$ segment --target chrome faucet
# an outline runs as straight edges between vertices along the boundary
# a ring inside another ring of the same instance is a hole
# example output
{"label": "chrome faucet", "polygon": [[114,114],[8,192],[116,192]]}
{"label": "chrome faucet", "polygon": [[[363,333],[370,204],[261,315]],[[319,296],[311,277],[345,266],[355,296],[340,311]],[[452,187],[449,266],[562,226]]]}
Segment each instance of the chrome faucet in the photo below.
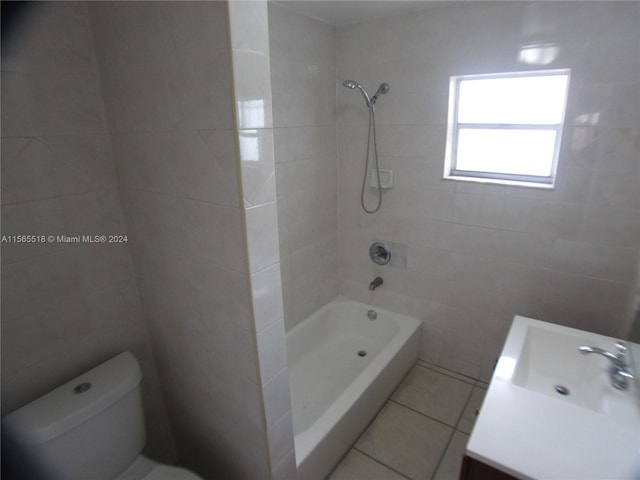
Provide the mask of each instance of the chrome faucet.
{"label": "chrome faucet", "polygon": [[615,345],[618,350],[617,355],[606,350],[597,347],[585,346],[577,347],[581,354],[586,355],[592,353],[601,355],[609,359],[612,363],[609,373],[612,386],[620,390],[627,390],[629,387],[629,380],[634,379],[626,360],[626,356],[627,346],[622,342],[616,342]]}
{"label": "chrome faucet", "polygon": [[371,282],[369,286],[369,290],[373,291],[373,290],[383,284],[383,280],[382,278],[378,276]]}

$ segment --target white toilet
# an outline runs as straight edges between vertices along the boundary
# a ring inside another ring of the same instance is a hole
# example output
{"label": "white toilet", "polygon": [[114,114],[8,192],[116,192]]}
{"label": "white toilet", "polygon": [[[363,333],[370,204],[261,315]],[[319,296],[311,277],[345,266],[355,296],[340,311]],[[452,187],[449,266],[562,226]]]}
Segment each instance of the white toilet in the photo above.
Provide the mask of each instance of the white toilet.
{"label": "white toilet", "polygon": [[184,469],[159,464],[141,455],[146,440],[143,409],[140,387],[142,376],[138,362],[131,353],[125,352],[117,356],[6,416],[2,422],[4,444],[6,438],[12,442],[22,461],[28,464],[29,470],[35,469],[34,473],[47,479],[64,480],[201,480],[198,476]]}

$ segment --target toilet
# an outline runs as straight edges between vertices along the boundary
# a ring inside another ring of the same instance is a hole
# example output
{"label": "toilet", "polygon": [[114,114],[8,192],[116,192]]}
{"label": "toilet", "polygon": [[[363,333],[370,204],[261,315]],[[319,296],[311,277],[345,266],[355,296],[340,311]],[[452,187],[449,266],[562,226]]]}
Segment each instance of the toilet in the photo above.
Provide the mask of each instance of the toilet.
{"label": "toilet", "polygon": [[146,440],[143,408],[140,385],[142,374],[136,358],[129,352],[124,352],[8,415],[2,419],[3,445],[6,439],[30,478],[64,480],[202,480],[197,475],[184,469],[160,464],[141,455]]}

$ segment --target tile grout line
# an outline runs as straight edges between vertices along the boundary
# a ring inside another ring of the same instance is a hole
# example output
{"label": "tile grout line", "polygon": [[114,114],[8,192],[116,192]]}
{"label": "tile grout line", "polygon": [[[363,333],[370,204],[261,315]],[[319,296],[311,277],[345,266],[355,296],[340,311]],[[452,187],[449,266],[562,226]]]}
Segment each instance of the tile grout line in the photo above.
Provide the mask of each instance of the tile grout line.
{"label": "tile grout line", "polygon": [[[430,478],[433,480],[437,474],[453,441],[456,432],[469,435],[458,429],[459,424],[470,401],[474,390],[477,386],[477,379],[473,379],[475,383],[471,383],[458,377],[452,376],[441,370],[434,369],[422,364],[418,361],[414,366],[419,366],[436,373],[444,375],[455,380],[463,382],[472,387],[466,400],[458,415],[454,426],[449,425],[437,419],[416,410],[399,402],[399,401],[389,398],[388,402],[392,402],[401,407],[403,407],[424,417],[433,420],[452,429],[450,436],[439,458],[434,471]],[[471,381],[471,376],[467,378]]]}
{"label": "tile grout line", "polygon": [[468,406],[470,402],[474,392],[475,388],[477,388],[478,387],[474,386],[469,394],[469,395],[460,413],[456,422],[455,429],[458,430],[458,427],[461,421],[464,416],[464,413]]}
{"label": "tile grout line", "polygon": [[379,464],[388,469],[408,480],[412,480],[411,478],[388,465],[383,462],[382,461],[359,449],[354,445],[352,448],[354,450]]}
{"label": "tile grout line", "polygon": [[442,464],[453,441],[456,432],[462,433],[466,435],[466,433],[458,429],[460,422],[464,415],[464,413],[471,400],[475,387],[474,385],[462,409],[461,410],[448,442],[438,462],[435,472],[431,478],[434,480]]}
{"label": "tile grout line", "polygon": [[453,379],[466,383],[470,385],[475,386],[479,380],[472,377],[468,377],[446,369],[442,367],[433,366],[422,363],[419,359],[414,366],[419,366],[427,369],[433,372],[441,374]]}
{"label": "tile grout line", "polygon": [[450,437],[437,463],[437,465],[430,479],[434,479],[437,474],[444,459],[453,440],[456,431],[454,428],[451,433]]}
{"label": "tile grout line", "polygon": [[[431,477],[432,480],[437,473],[453,440],[455,433],[458,432],[464,435],[470,435],[465,432],[457,428],[466,408],[469,403],[474,389],[479,388],[476,384],[479,380],[457,374],[454,376],[447,373],[449,371],[441,367],[433,368],[418,359],[399,383],[378,412],[351,447],[354,450],[368,458],[408,480],[412,480],[411,478],[393,468],[382,461],[359,449],[356,445],[362,435],[375,421],[379,416],[383,409],[390,403],[418,414],[423,417],[436,422],[451,429],[451,434],[441,455],[437,463],[436,469]],[[400,386],[406,379],[411,371],[416,365],[422,367],[428,370],[462,382],[472,387],[471,391],[453,427],[442,421],[425,414],[399,402],[392,398]],[[344,460],[344,456],[336,467]],[[464,379],[459,377],[465,377]]]}
{"label": "tile grout line", "polygon": [[423,417],[433,421],[447,427],[452,429],[455,430],[455,426],[452,426],[442,421],[427,415],[411,407],[405,405],[395,400],[391,399],[387,401],[393,403],[396,405],[402,408],[404,408]]}

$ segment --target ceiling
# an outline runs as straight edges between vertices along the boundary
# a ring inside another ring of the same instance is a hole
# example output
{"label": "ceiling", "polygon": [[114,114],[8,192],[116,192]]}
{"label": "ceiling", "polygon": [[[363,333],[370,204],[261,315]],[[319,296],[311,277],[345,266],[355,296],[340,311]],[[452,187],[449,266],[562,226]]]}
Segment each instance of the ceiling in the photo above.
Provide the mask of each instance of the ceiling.
{"label": "ceiling", "polygon": [[334,26],[343,26],[371,20],[388,16],[410,13],[425,9],[443,5],[452,2],[444,1],[422,0],[306,0],[271,0],[277,3],[287,7],[296,12],[319,20]]}

